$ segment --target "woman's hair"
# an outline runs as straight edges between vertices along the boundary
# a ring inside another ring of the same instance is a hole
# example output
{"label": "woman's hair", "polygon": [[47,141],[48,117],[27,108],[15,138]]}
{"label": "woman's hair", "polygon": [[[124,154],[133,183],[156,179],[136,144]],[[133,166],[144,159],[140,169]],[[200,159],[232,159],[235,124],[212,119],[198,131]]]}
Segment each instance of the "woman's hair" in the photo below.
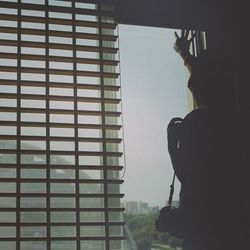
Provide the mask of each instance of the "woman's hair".
{"label": "woman's hair", "polygon": [[201,52],[195,59],[191,67],[191,74],[188,85],[198,105],[204,105],[208,107],[223,107],[228,108],[236,105],[235,85],[234,80],[234,72],[232,59],[230,57],[220,50],[214,49],[208,49]]}

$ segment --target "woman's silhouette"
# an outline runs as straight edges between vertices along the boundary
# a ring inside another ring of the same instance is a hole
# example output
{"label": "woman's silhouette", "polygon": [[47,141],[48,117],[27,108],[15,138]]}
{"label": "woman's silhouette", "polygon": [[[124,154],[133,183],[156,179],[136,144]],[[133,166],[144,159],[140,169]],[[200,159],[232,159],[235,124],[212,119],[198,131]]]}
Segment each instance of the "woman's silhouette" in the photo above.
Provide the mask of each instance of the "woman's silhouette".
{"label": "woman's silhouette", "polygon": [[[230,57],[220,50],[204,50],[196,57],[190,56],[189,49],[193,37],[189,38],[189,31],[183,30],[180,37],[175,31],[176,38],[175,49],[183,59],[191,74],[188,82],[188,86],[192,93],[197,107],[183,119],[179,118],[172,119],[168,126],[168,147],[175,172],[182,185],[181,194],[181,205],[178,211],[179,217],[176,221],[182,229],[184,241],[183,250],[238,250],[249,249],[246,245],[247,236],[244,224],[246,220],[243,202],[241,184],[241,171],[238,132],[239,132],[238,124],[234,80],[233,64]],[[159,220],[167,220],[163,223],[168,224],[168,220],[163,209],[160,214]]]}

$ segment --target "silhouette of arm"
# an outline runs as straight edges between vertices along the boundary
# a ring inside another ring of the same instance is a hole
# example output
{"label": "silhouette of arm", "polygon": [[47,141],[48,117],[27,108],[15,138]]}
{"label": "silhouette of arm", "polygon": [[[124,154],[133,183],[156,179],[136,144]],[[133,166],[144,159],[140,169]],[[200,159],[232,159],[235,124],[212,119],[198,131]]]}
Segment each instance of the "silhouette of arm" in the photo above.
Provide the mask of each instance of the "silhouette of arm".
{"label": "silhouette of arm", "polygon": [[194,59],[194,57],[190,54],[189,49],[190,49],[190,45],[195,36],[193,34],[189,40],[188,38],[190,31],[188,30],[184,30],[184,28],[181,32],[181,34],[180,38],[176,31],[175,34],[175,36],[176,40],[174,46],[175,51],[181,56],[184,62],[184,64],[188,69],[191,74],[191,69]]}

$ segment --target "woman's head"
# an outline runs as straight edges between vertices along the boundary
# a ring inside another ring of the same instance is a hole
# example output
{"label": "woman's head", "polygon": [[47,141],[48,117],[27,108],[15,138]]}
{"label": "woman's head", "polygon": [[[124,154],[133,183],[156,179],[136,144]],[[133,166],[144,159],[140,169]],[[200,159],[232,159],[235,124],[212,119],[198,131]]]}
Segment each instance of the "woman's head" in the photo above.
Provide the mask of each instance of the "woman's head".
{"label": "woman's head", "polygon": [[192,65],[191,70],[191,75],[189,80],[188,85],[198,105],[204,105],[210,107],[220,107],[224,106],[225,107],[235,105],[235,94],[234,77],[234,73],[232,59],[220,50],[214,49],[209,49],[201,52],[195,59]]}

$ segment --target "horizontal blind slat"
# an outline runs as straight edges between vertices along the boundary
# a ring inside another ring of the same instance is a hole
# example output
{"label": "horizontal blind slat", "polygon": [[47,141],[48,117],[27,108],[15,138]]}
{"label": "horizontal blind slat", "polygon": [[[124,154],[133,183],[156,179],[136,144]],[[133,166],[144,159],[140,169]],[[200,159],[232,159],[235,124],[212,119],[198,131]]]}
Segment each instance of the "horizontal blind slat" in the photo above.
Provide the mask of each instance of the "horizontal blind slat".
{"label": "horizontal blind slat", "polygon": [[[49,100],[54,101],[63,101],[67,102],[68,101],[73,102],[76,98],[78,102],[99,103],[102,102],[113,104],[119,104],[121,100],[119,99],[111,98],[107,98],[89,97],[78,97],[64,96],[60,96],[50,95],[48,98]],[[46,100],[46,96],[44,95],[25,94],[21,94],[19,95],[20,99],[39,100]],[[0,93],[0,98],[11,99],[16,99],[16,94],[8,93]]]}
{"label": "horizontal blind slat", "polygon": [[[44,127],[45,125],[45,123],[39,122],[27,122],[21,121],[20,124],[23,127]],[[76,125],[72,124],[54,123],[49,123],[50,127],[53,128],[74,128],[75,126]],[[77,126],[79,127],[77,128],[95,129],[101,129],[101,125],[97,124],[82,124],[80,122]],[[0,127],[3,126],[16,126],[18,122],[14,121],[1,121],[0,123]],[[117,130],[121,129],[121,125],[106,125],[107,130]],[[107,139],[111,139],[113,138],[109,138]]]}
{"label": "horizontal blind slat", "polygon": [[[105,78],[118,78],[119,74],[118,73],[114,73],[104,72],[104,73],[92,71],[84,71],[78,70],[77,73],[78,76],[95,77],[101,77],[102,74]],[[43,68],[25,67],[20,67],[21,72],[24,73],[42,74],[46,74],[47,70]],[[68,75],[72,76],[73,75],[73,71],[72,70],[58,69],[49,69],[48,72],[49,74],[56,75]],[[0,71],[5,72],[15,72],[17,71],[16,67],[12,66],[0,66]]]}
{"label": "horizontal blind slat", "polygon": [[[44,178],[20,178],[20,182],[23,183],[51,183],[49,184],[58,183],[78,183],[76,182],[83,183],[91,183],[102,184],[106,181],[110,184],[122,184],[123,182],[123,180],[115,179],[109,179],[105,180],[101,179],[77,179],[79,180],[73,179],[54,179],[52,178],[48,180]],[[0,182],[5,182],[3,183],[10,182],[15,182],[16,180],[16,178],[0,178]]]}
{"label": "horizontal blind slat", "polygon": [[[99,111],[95,111],[79,110],[78,113],[80,115],[100,116],[101,116],[104,112],[106,116],[119,117],[121,114],[121,112],[104,111],[105,112]],[[20,112],[25,113],[44,113],[44,115],[47,111],[46,109],[38,108],[20,108]],[[50,109],[49,112],[51,114],[61,114],[70,115],[74,114],[73,110],[54,109]],[[0,112],[16,112],[16,108],[12,107],[0,107]]]}
{"label": "horizontal blind slat", "polygon": [[[76,166],[81,170],[101,170],[105,169],[103,165],[78,165],[80,166]],[[37,169],[46,168],[47,166],[46,164],[42,165],[31,165],[19,164],[18,166],[22,168],[23,169]],[[64,164],[58,165],[54,164],[49,166],[51,170],[52,169],[74,169],[77,168],[73,165],[62,165]],[[105,166],[105,168],[108,170],[120,171],[123,170],[123,166]],[[0,164],[0,168],[15,168],[17,167],[17,164],[9,164],[4,163]]]}
{"label": "horizontal blind slat", "polygon": [[[46,87],[46,82],[40,81],[20,81],[20,85],[23,86]],[[101,85],[99,84],[87,84],[81,83],[83,84],[76,84],[78,90],[79,89],[84,89],[99,90],[101,89]],[[50,82],[50,87],[57,88],[66,88],[73,89],[73,85],[71,83],[57,82]],[[107,91],[118,91],[120,90],[120,86],[112,85],[104,85],[104,90]],[[0,79],[0,85],[17,85],[17,81],[15,80],[7,80],[9,79],[4,80]]]}
{"label": "horizontal blind slat", "polygon": [[[79,156],[104,156],[102,155],[117,157],[123,156],[121,152],[111,152],[93,151],[80,151],[78,152]],[[42,155],[46,154],[47,150],[29,150],[21,149],[20,152],[22,154],[32,155],[33,154],[38,155]],[[75,152],[73,151],[62,151],[50,150],[49,153],[51,156],[54,155],[70,155],[75,155]],[[14,149],[0,149],[0,153],[7,154],[12,154],[16,153],[16,150]]]}
{"label": "horizontal blind slat", "polygon": [[[56,6],[50,5],[49,7],[49,11],[54,12],[62,12],[62,14],[65,13],[73,13],[85,15],[97,16],[98,15],[98,11],[95,9],[73,8],[72,7]],[[13,2],[2,2],[1,0],[0,5],[0,7],[16,9],[20,7],[22,9],[31,10],[46,11],[46,5],[37,4],[25,3],[20,3],[20,4]],[[112,11],[109,11],[101,10],[104,16],[108,16],[112,17],[113,15]]]}
{"label": "horizontal blind slat", "polygon": [[[20,41],[20,45],[23,47],[42,48],[46,48],[46,44],[45,43],[30,41]],[[50,42],[48,46],[50,49],[69,50],[73,50],[73,45],[71,44],[51,43]],[[76,45],[76,50],[79,51],[99,52],[99,47],[95,46]],[[17,46],[18,42],[14,40],[12,40],[0,39],[0,45],[7,46]],[[111,53],[116,54],[118,50],[117,48],[110,47],[103,47],[103,52],[106,53]]]}
{"label": "horizontal blind slat", "polygon": [[[87,198],[102,198],[106,196],[106,197],[113,198],[123,198],[124,196],[125,195],[120,193],[118,194],[114,194],[110,193],[106,194],[98,194],[88,193],[84,194],[82,193],[78,195],[80,196],[78,197]],[[59,193],[52,193],[51,192],[50,197],[61,198],[63,197],[68,198],[77,196],[75,194],[63,193],[57,194]],[[48,195],[45,193],[23,193],[22,192],[21,197],[45,197]],[[0,193],[0,197],[16,197],[16,194],[14,193]]]}
{"label": "horizontal blind slat", "polygon": [[[45,36],[46,34],[45,30],[23,28],[22,28],[21,29],[21,34],[28,35],[34,35],[41,36]],[[64,31],[59,31],[53,30],[55,31],[50,30],[48,35],[50,36],[61,37],[65,37],[72,38],[72,32]],[[99,34],[86,33],[82,33],[78,32],[80,33],[76,33],[76,38],[86,39],[95,40],[99,40]],[[11,27],[1,27],[0,25],[0,33],[6,33],[17,34],[18,31],[17,28]],[[115,42],[116,41],[118,37],[117,36],[107,35],[101,35],[102,39],[104,40],[111,41]]]}
{"label": "horizontal blind slat", "polygon": [[[78,208],[80,209],[74,208],[63,208],[57,207],[45,208],[47,207],[42,208],[36,207],[29,208],[25,207],[21,207],[20,210],[22,211],[29,212],[34,211],[39,212],[45,211],[49,209],[52,211],[58,212],[65,211],[73,211],[79,210],[83,212],[102,212],[106,209],[101,207],[99,208],[90,207],[82,208]],[[116,207],[108,207],[108,211],[113,212],[123,212],[125,209],[126,208]],[[0,212],[16,211],[16,208],[7,208],[1,207],[0,210]]]}
{"label": "horizontal blind slat", "polygon": [[[95,64],[100,65],[98,64],[103,63],[104,65],[108,65],[117,66],[118,62],[119,61],[111,60],[103,60],[87,58],[77,58],[58,56],[49,56],[48,59],[51,62],[66,62],[73,63],[75,60],[77,63],[88,64]],[[45,61],[47,57],[42,55],[21,54],[20,54],[20,58],[23,60],[24,60]],[[16,59],[16,54],[12,53],[6,53],[0,52],[0,58],[3,59]]]}
{"label": "horizontal blind slat", "polygon": [[[30,16],[26,16],[22,15],[21,17],[21,21],[26,22],[39,23],[43,23],[45,22],[45,18],[44,17]],[[48,20],[49,24],[68,25],[72,25],[73,23],[74,22],[70,19],[53,18],[49,18]],[[89,27],[98,28],[98,23],[93,21],[90,21],[76,20],[74,24],[80,27]],[[0,20],[17,21],[18,19],[17,15],[5,14],[0,14]],[[102,28],[109,29],[115,29],[117,25],[116,23],[103,23],[102,26]]]}

